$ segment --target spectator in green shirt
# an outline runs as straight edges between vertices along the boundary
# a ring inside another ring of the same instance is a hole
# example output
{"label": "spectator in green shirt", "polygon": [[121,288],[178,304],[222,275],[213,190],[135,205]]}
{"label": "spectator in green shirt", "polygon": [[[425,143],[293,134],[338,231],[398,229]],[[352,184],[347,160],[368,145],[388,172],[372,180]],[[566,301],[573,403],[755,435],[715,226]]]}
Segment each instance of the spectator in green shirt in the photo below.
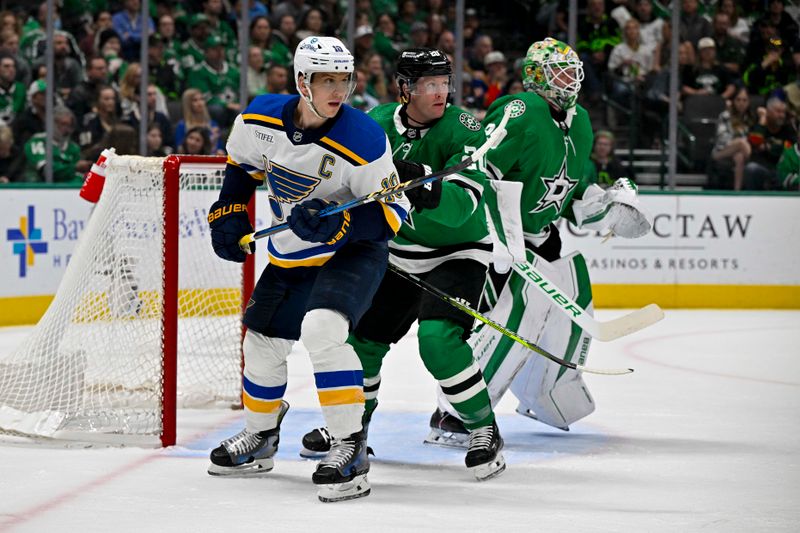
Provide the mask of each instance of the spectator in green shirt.
{"label": "spectator in green shirt", "polygon": [[210,114],[223,128],[229,127],[241,109],[238,96],[240,74],[238,69],[230,65],[224,58],[224,47],[218,36],[212,35],[205,40],[205,58],[203,62],[195,66],[188,75],[187,87],[200,90],[206,100]]}
{"label": "spectator in green shirt", "polygon": [[798,139],[793,145],[785,149],[777,167],[778,179],[784,190],[796,191],[800,190],[800,133],[798,133]]}
{"label": "spectator in green shirt", "polygon": [[[91,161],[80,159],[80,150],[77,144],[70,139],[75,128],[75,118],[71,110],[64,106],[58,106],[54,111],[53,155],[53,181],[58,182],[81,182],[83,174],[88,171],[91,166]],[[26,143],[24,149],[26,161],[25,181],[33,182],[44,181],[46,162],[46,132],[34,134]]]}

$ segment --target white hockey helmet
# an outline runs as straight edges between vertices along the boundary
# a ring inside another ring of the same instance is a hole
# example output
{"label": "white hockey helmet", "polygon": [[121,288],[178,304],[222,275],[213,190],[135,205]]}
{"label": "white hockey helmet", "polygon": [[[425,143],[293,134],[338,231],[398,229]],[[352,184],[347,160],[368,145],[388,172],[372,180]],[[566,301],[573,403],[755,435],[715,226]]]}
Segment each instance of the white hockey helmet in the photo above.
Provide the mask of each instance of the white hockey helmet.
{"label": "white hockey helmet", "polygon": [[[345,100],[349,98],[355,88],[354,63],[354,58],[345,45],[338,38],[322,36],[311,36],[304,39],[298,44],[294,57],[294,69],[295,83],[298,83],[299,75],[303,75],[305,83],[310,83],[313,73],[349,73],[348,81],[349,85]],[[311,97],[303,96],[314,112],[321,117],[313,105]]]}

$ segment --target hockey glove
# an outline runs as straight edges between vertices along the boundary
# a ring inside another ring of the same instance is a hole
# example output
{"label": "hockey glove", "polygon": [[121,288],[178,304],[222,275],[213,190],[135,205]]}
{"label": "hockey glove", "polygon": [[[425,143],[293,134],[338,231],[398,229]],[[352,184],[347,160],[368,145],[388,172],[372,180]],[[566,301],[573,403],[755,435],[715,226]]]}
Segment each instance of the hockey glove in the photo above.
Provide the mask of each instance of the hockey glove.
{"label": "hockey glove", "polygon": [[293,208],[287,220],[290,228],[300,239],[310,242],[322,242],[331,245],[347,240],[350,227],[350,214],[347,210],[326,216],[318,216],[318,212],[335,203],[317,198],[301,202]]}
{"label": "hockey glove", "polygon": [[[424,185],[405,191],[406,195],[416,212],[421,212],[425,209],[435,209],[439,204],[441,200],[442,186],[441,180],[435,180]],[[401,181],[403,182],[423,177],[432,173],[431,168],[425,165],[411,161],[401,160],[394,160],[394,164],[398,172]]]}
{"label": "hockey glove", "polygon": [[[239,246],[239,241],[243,236],[253,232],[247,213],[247,205],[240,203],[230,203],[219,199],[210,208],[208,218],[211,233],[212,245],[216,254],[223,259],[236,262],[244,262],[247,255]],[[255,252],[255,242],[250,242],[250,253]]]}

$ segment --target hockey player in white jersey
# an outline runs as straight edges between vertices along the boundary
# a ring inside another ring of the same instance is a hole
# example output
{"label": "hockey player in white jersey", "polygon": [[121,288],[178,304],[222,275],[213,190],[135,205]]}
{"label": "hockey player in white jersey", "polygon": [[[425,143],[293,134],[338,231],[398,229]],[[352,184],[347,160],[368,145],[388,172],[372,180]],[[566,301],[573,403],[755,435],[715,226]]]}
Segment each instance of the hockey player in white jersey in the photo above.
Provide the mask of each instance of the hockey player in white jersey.
{"label": "hockey player in white jersey", "polygon": [[344,341],[367,308],[384,274],[388,256],[387,241],[394,237],[409,210],[409,201],[401,194],[325,217],[315,215],[334,198],[342,202],[398,183],[386,135],[372,119],[344,103],[354,88],[354,59],[341,41],[330,37],[308,37],[298,45],[294,58],[295,78],[300,96],[268,94],[256,98],[236,119],[227,144],[228,162],[220,199],[211,206],[209,218],[215,252],[224,259],[243,262],[247,254],[239,248],[240,237],[253,232],[245,207],[257,186],[266,181],[269,188],[269,203],[274,221],[288,223],[291,230],[269,236],[266,249],[270,261],[259,279],[245,313],[243,400],[247,427],[211,452],[210,475],[255,475],[271,471],[279,440],[280,424],[289,406],[283,399],[287,384],[286,360],[294,341],[300,339],[309,352],[322,411],[335,442],[312,476],[321,501],[336,501],[366,496],[371,491],[366,475],[370,468],[361,417],[364,409],[363,370],[355,351]]}

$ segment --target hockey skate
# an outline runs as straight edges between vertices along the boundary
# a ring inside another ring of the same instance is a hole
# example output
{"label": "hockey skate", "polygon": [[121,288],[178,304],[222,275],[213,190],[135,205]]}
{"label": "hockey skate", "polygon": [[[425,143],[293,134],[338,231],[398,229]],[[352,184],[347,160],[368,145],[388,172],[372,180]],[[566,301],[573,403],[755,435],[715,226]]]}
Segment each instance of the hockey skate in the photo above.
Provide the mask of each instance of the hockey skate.
{"label": "hockey skate", "polygon": [[500,451],[504,443],[495,421],[491,425],[481,427],[471,431],[469,435],[469,445],[465,461],[467,468],[471,471],[478,481],[484,481],[492,478],[503,472],[507,466]]}
{"label": "hockey skate", "polygon": [[432,414],[430,421],[430,432],[424,441],[425,443],[458,448],[467,448],[469,437],[469,431],[466,429],[461,420],[445,411],[438,409]]}
{"label": "hockey skate", "polygon": [[280,426],[282,420],[289,408],[289,404],[282,400],[277,426],[270,430],[254,433],[249,432],[246,428],[236,435],[223,441],[220,445],[212,451],[210,456],[211,464],[208,469],[208,474],[216,476],[235,476],[246,477],[263,474],[272,470],[274,466],[274,456],[278,449]]}
{"label": "hockey skate", "polygon": [[[309,459],[316,459],[324,457],[330,450],[333,438],[326,427],[319,427],[305,434],[302,439],[302,448],[299,453],[301,457]],[[362,420],[363,431],[366,437],[372,414],[375,408],[370,411],[365,413]],[[367,448],[369,453],[372,453],[371,448]]]}
{"label": "hockey skate", "polygon": [[312,476],[312,482],[318,486],[318,498],[323,502],[336,502],[364,497],[370,494],[370,486],[366,476],[370,467],[364,430],[343,439],[333,439],[330,450],[326,456],[321,460]]}

